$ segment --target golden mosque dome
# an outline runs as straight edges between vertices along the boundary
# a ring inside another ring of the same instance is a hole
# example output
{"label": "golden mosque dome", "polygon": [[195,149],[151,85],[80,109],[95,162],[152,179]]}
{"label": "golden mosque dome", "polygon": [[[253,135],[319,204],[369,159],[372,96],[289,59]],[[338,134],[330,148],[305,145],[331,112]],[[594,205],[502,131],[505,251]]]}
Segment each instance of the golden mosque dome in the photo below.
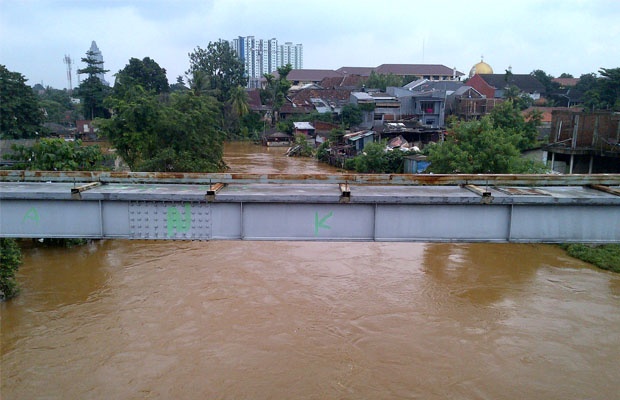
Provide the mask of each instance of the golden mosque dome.
{"label": "golden mosque dome", "polygon": [[470,71],[469,76],[470,77],[474,76],[476,74],[493,74],[493,70],[490,65],[486,63],[485,63],[482,58],[481,61],[473,66]]}

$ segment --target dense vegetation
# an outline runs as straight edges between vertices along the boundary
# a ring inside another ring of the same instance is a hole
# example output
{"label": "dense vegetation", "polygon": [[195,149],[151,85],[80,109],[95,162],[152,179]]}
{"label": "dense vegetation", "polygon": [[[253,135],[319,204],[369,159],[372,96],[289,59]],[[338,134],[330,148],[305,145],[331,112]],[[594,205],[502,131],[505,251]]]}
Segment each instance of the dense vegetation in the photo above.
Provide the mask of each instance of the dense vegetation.
{"label": "dense vegetation", "polygon": [[35,143],[31,146],[17,145],[12,146],[13,152],[10,158],[17,162],[12,168],[23,170],[63,171],[72,170],[102,170],[102,163],[106,157],[98,146],[82,146],[81,141],[66,141],[62,139],[54,138],[43,138]]}
{"label": "dense vegetation", "polygon": [[[594,73],[582,74],[572,91],[582,94],[584,108],[589,111],[600,110],[605,110],[620,111],[620,68],[601,68],[598,73],[600,76]],[[543,84],[547,93],[547,105],[552,106],[563,103],[565,101],[562,97],[559,83],[553,81],[554,77],[541,70],[536,70],[531,73],[537,80]],[[559,78],[574,78],[569,74],[562,74]]]}
{"label": "dense vegetation", "polygon": [[528,122],[511,101],[506,101],[495,108],[490,115],[475,121],[455,121],[448,129],[446,141],[429,146],[428,153],[430,163],[430,171],[436,173],[464,173],[468,174],[487,173],[541,173],[545,171],[545,166],[521,157],[521,152],[535,145],[537,132],[536,127],[539,121],[540,116],[533,116]]}
{"label": "dense vegetation", "polygon": [[[189,66],[185,77],[179,76],[173,85],[169,85],[165,70],[150,58],[131,58],[126,66],[115,74],[115,85],[111,89],[98,78],[105,71],[90,51],[81,61],[86,65],[77,72],[86,76],[74,91],[28,86],[26,77],[0,64],[0,139],[39,139],[34,145],[14,145],[12,158],[17,169],[63,170],[91,170],[104,168],[106,157],[98,146],[84,146],[81,142],[50,138],[48,124],[70,127],[79,119],[94,119],[100,135],[110,140],[117,152],[133,170],[214,172],[223,170],[223,140],[228,139],[257,139],[260,132],[277,123],[282,131],[292,132],[292,118],[281,122],[279,114],[291,84],[287,79],[291,66],[280,67],[277,75],[266,74],[266,85],[260,92],[262,102],[270,108],[270,121],[264,120],[262,115],[250,111],[243,65],[226,41],[217,41],[204,48],[198,47],[189,54]],[[451,121],[445,142],[430,146],[425,150],[431,164],[430,171],[437,173],[515,173],[544,171],[544,166],[521,159],[521,152],[536,145],[536,129],[540,116],[532,115],[526,120],[520,112],[531,102],[512,87],[505,92],[508,101],[495,108],[490,116],[473,122]],[[599,73],[581,75],[575,91],[583,93],[585,110],[620,110],[620,68],[602,68]],[[347,161],[345,167],[363,173],[399,173],[403,171],[403,158],[406,153],[399,150],[389,151],[383,142],[369,145],[362,154]],[[342,143],[344,130],[361,122],[363,109],[347,104],[339,115],[313,113],[296,119],[329,122],[341,127],[333,130],[328,141],[318,149],[318,158],[325,157],[329,146]],[[20,260],[19,248],[13,239],[0,239],[0,297],[9,298],[18,292],[15,276]],[[567,245],[567,253],[603,268],[618,272],[620,248],[616,245],[597,246]],[[359,88],[384,90],[389,86],[401,86],[415,78],[372,73]],[[549,94],[548,106],[560,101],[556,95],[560,86],[545,71],[537,70],[531,73],[542,83]],[[304,156],[314,153],[301,135],[294,139]],[[68,245],[74,242],[60,240],[57,244]]]}
{"label": "dense vegetation", "polygon": [[0,301],[9,299],[17,295],[19,291],[18,285],[15,278],[15,275],[22,261],[20,249],[17,243],[14,239],[4,238],[0,238]]}
{"label": "dense vegetation", "polygon": [[4,65],[0,65],[0,139],[26,139],[36,137],[41,129],[41,125],[44,120],[44,115],[41,110],[38,99],[34,92],[26,83],[25,77],[21,73],[9,71]]}
{"label": "dense vegetation", "polygon": [[620,244],[597,245],[575,244],[568,244],[562,246],[567,252],[571,256],[592,264],[602,269],[618,273],[620,273]]}

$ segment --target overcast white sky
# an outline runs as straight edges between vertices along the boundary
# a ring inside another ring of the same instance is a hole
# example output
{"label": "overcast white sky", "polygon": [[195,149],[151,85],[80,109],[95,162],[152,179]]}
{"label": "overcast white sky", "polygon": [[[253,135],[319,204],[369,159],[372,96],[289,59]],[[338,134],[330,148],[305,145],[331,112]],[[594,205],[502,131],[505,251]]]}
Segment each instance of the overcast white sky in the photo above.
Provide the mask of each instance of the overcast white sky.
{"label": "overcast white sky", "polygon": [[395,0],[125,0],[0,0],[0,62],[10,70],[22,73],[31,85],[38,83],[60,89],[67,87],[66,66],[62,59],[69,54],[74,61],[73,82],[77,82],[75,70],[85,66],[80,60],[95,40],[104,57],[107,81],[113,82],[113,74],[124,67],[130,58],[150,57],[166,70],[171,84],[189,68],[188,55],[197,46],[206,48],[209,42],[245,36],[304,44],[304,69],[336,69],[343,66],[373,67],[386,63],[442,64],[465,73],[483,56],[496,73],[502,73],[510,66],[514,73],[529,73],[538,68],[556,77],[565,71],[577,77],[604,68],[620,67],[620,0],[441,0],[437,1]]}

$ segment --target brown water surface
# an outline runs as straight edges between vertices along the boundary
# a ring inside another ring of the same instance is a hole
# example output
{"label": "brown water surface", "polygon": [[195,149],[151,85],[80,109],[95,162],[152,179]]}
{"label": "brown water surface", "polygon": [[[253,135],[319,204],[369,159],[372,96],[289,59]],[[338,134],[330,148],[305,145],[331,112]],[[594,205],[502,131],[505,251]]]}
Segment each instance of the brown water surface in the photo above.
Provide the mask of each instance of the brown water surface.
{"label": "brown water surface", "polygon": [[[1,305],[1,399],[410,399],[617,399],[620,388],[620,277],[572,259],[555,246],[524,244],[351,243],[214,241],[210,242],[108,240],[70,249],[31,248],[24,251],[24,264],[19,273],[22,295]],[[234,172],[287,173],[335,172],[315,162],[284,157],[284,149],[267,149],[259,146],[231,144],[226,146],[226,160]]]}

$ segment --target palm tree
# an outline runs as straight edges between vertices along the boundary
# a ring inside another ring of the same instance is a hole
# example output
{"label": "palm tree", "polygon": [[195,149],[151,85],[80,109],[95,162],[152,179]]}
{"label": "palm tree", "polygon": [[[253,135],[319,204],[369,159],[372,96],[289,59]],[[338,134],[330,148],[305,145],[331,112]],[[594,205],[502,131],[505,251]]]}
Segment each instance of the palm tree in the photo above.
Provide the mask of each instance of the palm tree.
{"label": "palm tree", "polygon": [[249,98],[247,93],[244,87],[238,85],[230,91],[230,97],[228,101],[228,106],[229,114],[231,118],[232,126],[238,129],[242,118],[249,113]]}
{"label": "palm tree", "polygon": [[240,119],[244,116],[249,113],[249,98],[247,92],[242,86],[238,86],[231,90],[230,100],[231,110],[233,115]]}
{"label": "palm tree", "polygon": [[507,100],[512,102],[513,105],[516,105],[518,100],[520,96],[520,91],[518,87],[514,85],[511,85],[506,87],[504,92],[504,96]]}

